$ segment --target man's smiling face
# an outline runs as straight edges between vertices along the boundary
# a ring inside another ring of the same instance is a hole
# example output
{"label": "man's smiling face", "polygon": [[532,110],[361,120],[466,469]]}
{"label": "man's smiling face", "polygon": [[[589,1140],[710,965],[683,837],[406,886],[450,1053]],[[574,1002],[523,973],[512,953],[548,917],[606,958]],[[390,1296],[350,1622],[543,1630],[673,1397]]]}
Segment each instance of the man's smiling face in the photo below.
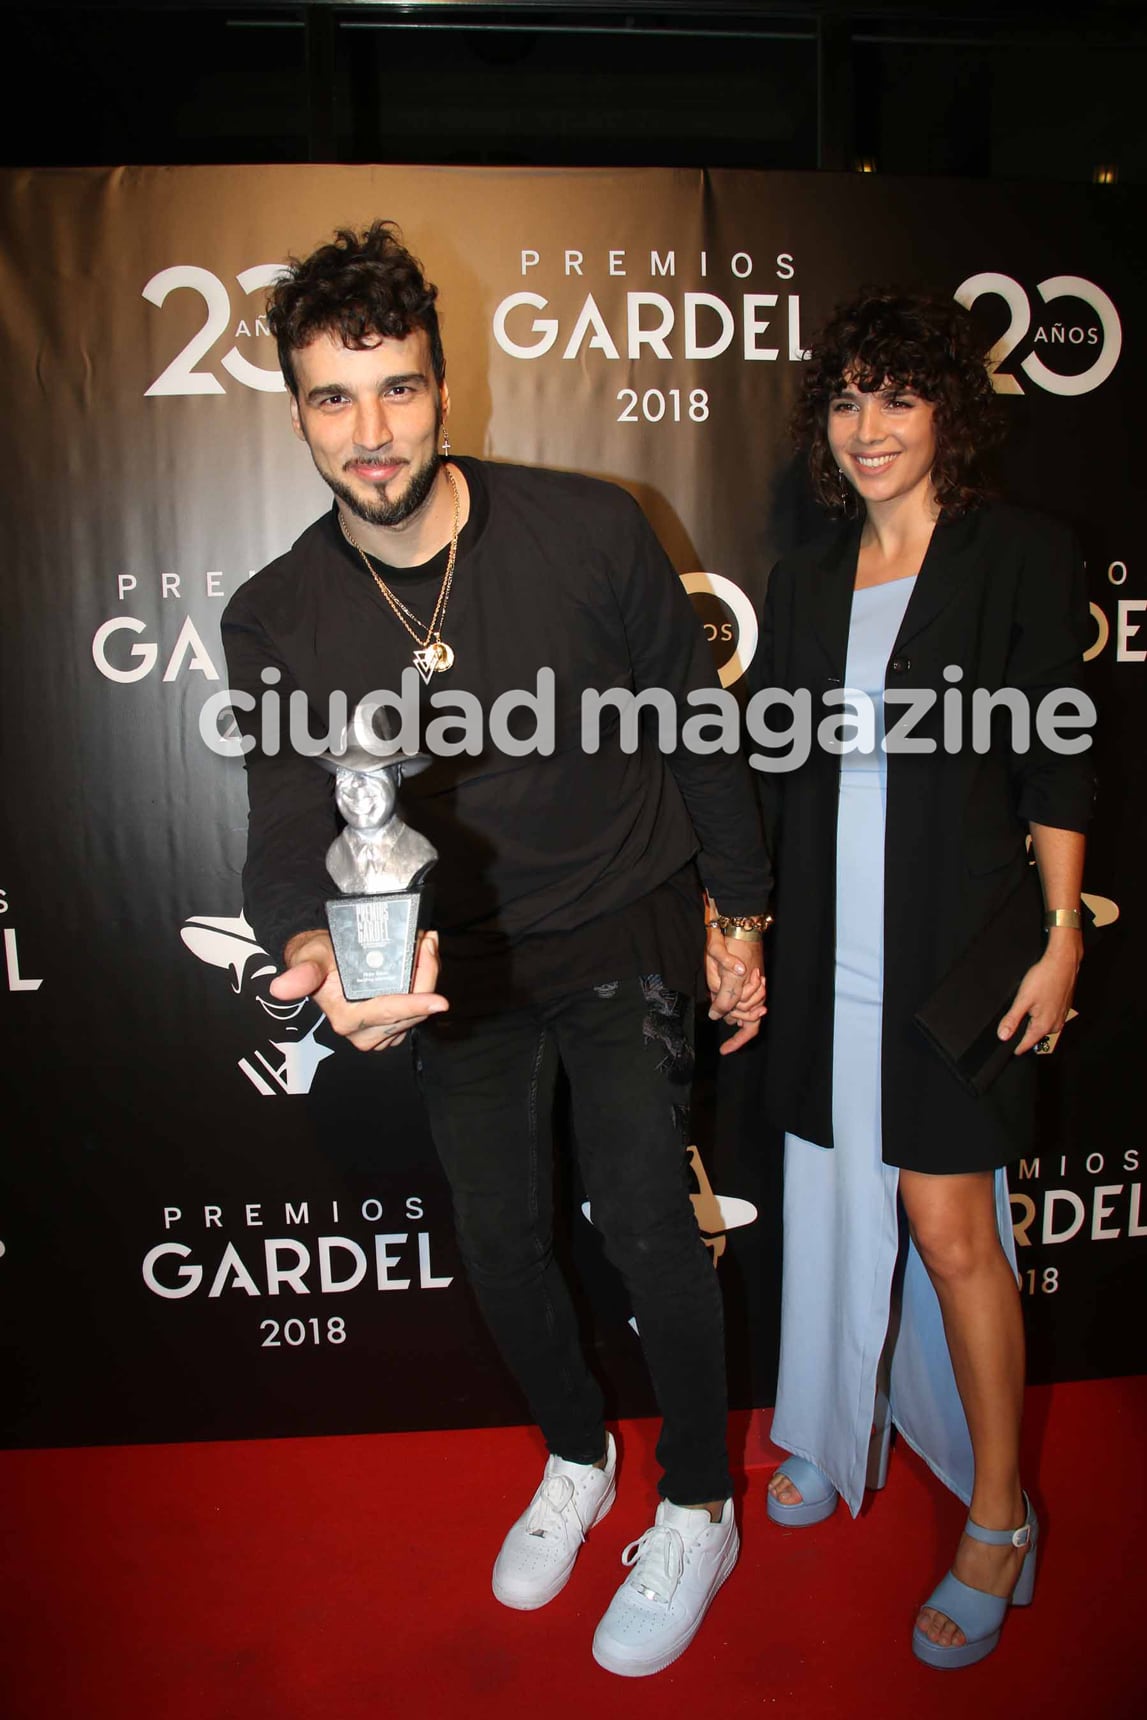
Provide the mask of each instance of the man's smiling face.
{"label": "man's smiling face", "polygon": [[292,354],[298,392],[290,401],[294,431],[307,443],[318,471],[351,514],[375,526],[398,526],[418,512],[431,492],[440,462],[437,450],[441,421],[449,399],[445,387],[434,380],[428,338],[421,328],[400,339],[381,337],[365,348],[349,348],[337,337],[326,332]]}

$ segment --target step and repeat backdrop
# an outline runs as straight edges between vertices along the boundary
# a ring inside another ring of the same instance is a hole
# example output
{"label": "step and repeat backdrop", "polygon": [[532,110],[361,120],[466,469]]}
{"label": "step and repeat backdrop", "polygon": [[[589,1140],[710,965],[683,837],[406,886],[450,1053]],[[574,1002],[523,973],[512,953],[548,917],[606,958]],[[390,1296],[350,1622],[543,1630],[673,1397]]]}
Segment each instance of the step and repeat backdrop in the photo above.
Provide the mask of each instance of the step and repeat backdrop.
{"label": "step and repeat backdrop", "polygon": [[[442,1181],[403,1054],[364,1058],[336,1042],[313,1004],[282,1006],[267,991],[276,965],[242,918],[245,795],[241,764],[205,744],[227,686],[218,623],[228,595],[297,536],[330,500],[294,436],[263,313],[263,291],[288,253],[304,254],[337,226],[394,217],[440,289],[456,451],[597,473],[639,497],[692,596],[728,686],[737,686],[757,647],[757,615],[771,563],[819,522],[785,434],[809,336],[836,302],[867,281],[956,295],[982,320],[1011,433],[1000,467],[1006,494],[1069,520],[1085,546],[1092,604],[1091,687],[1102,708],[1100,808],[1086,886],[1105,929],[1084,968],[1074,1018],[1042,1065],[1039,1145],[1013,1172],[1013,1206],[1035,1381],[1138,1371],[1143,1365],[1142,1010],[1147,634],[1142,198],[1119,190],[740,173],[283,167],[27,171],[0,176],[0,338],[6,399],[1,485],[4,830],[0,851],[6,1142],[0,1212],[0,1287],[6,1343],[3,1438],[11,1446],[305,1434],[495,1423],[524,1417],[462,1282]],[[767,1405],[774,1387],[780,1246],[778,1144],[760,1124],[760,1059],[754,1050],[718,1064],[710,1045],[698,1087],[695,1204],[726,1291],[735,1400]],[[581,1280],[586,1326],[616,1413],[653,1410],[628,1309],[569,1172],[565,1248]]]}

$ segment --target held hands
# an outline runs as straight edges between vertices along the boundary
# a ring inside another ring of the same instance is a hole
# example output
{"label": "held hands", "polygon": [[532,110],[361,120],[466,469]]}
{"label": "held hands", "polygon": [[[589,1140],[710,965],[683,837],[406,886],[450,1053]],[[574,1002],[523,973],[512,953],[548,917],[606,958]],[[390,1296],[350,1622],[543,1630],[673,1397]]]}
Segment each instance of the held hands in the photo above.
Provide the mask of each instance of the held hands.
{"label": "held hands", "polygon": [[1001,1040],[1010,1040],[1026,1016],[1030,1016],[1027,1029],[1015,1049],[1015,1055],[1022,1055],[1032,1049],[1042,1038],[1062,1030],[1070,1007],[1082,954],[1082,937],[1080,932],[1065,928],[1056,928],[1049,933],[1047,949],[1041,959],[1028,970],[1021,982],[1011,1007],[999,1024],[998,1035]]}
{"label": "held hands", "polygon": [[386,1050],[401,1043],[410,1029],[449,1007],[447,1000],[435,992],[439,968],[437,932],[427,931],[419,935],[410,994],[387,995],[349,1004],[343,995],[329,934],[318,930],[297,934],[285,947],[286,968],[269,985],[272,995],[284,1002],[312,995],[336,1032],[361,1051]]}
{"label": "held hands", "polygon": [[766,985],[763,969],[763,943],[737,939],[728,941],[715,925],[707,929],[705,967],[711,1002],[709,1016],[711,1020],[723,1020],[738,1031],[719,1048],[722,1056],[739,1049],[758,1034],[760,1021],[766,1012]]}

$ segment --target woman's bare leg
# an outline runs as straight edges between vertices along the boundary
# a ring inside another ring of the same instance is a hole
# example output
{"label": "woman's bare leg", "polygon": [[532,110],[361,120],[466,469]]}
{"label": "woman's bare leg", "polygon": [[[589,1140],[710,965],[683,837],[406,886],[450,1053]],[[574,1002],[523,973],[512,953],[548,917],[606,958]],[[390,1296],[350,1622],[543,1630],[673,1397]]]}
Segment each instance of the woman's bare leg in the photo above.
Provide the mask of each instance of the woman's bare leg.
{"label": "woman's bare leg", "polygon": [[[1019,1528],[1025,1516],[1019,1472],[1019,1444],[1025,1357],[1021,1310],[1015,1278],[998,1240],[993,1172],[943,1176],[901,1170],[900,1189],[912,1236],[938,1297],[954,1374],[970,1433],[975,1475],[970,1515],[980,1527],[1002,1530]],[[952,1568],[956,1576],[970,1587],[1001,1596],[1011,1595],[1025,1555],[1012,1547],[987,1545],[962,1535]],[[963,1644],[963,1633],[943,1615],[925,1607],[917,1618],[920,1630],[934,1642],[945,1646]]]}

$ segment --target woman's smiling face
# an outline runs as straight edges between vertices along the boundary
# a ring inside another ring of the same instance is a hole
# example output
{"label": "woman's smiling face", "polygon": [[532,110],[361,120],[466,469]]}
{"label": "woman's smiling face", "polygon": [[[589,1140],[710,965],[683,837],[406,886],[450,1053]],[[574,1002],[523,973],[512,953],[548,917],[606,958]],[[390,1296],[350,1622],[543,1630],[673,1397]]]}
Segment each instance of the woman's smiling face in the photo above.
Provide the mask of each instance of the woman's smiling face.
{"label": "woman's smiling face", "polygon": [[831,453],[848,481],[868,506],[901,498],[919,487],[930,489],[930,473],[937,454],[933,405],[909,389],[895,387],[887,379],[878,391],[863,391],[847,376],[842,389],[829,401],[827,431]]}

